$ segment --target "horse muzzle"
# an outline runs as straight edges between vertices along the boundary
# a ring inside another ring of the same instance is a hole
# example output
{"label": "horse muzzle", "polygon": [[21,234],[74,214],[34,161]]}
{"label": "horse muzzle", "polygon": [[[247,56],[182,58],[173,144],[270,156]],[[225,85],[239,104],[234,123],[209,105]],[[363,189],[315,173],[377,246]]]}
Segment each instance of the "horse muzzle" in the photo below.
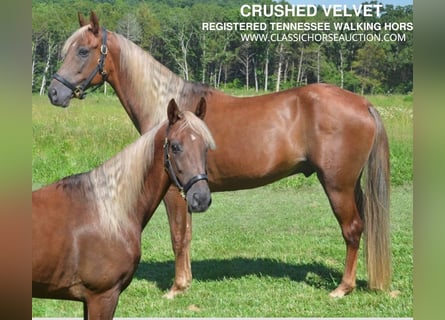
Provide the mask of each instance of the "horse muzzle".
{"label": "horse muzzle", "polygon": [[63,107],[65,108],[69,106],[71,99],[73,96],[73,94],[71,90],[65,86],[54,80],[53,80],[50,85],[48,89],[48,96],[51,103],[55,106]]}
{"label": "horse muzzle", "polygon": [[188,207],[188,212],[203,212],[207,210],[210,206],[212,202],[211,194],[209,189],[206,183],[203,183],[203,186],[199,186],[198,187],[199,183],[197,183],[189,190],[186,196]]}

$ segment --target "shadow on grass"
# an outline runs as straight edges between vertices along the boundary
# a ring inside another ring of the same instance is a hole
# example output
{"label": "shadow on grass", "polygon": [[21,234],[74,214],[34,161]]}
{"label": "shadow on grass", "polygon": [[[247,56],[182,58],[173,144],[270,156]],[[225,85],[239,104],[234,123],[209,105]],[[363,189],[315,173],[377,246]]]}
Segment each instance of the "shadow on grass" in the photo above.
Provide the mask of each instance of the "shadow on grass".
{"label": "shadow on grass", "polygon": [[[291,264],[271,259],[238,258],[225,259],[225,260],[212,259],[192,262],[192,267],[193,279],[201,281],[222,281],[225,279],[237,279],[249,276],[283,278],[288,278],[292,281],[300,282],[304,282],[313,287],[331,291],[334,289],[341,280],[343,274],[321,263],[297,264]],[[169,261],[160,262],[150,261],[142,261],[139,266],[134,278],[140,279],[144,279],[155,283],[158,288],[163,291],[168,290],[173,283],[174,271],[174,261]],[[357,288],[366,288],[366,281],[361,280],[357,280]]]}

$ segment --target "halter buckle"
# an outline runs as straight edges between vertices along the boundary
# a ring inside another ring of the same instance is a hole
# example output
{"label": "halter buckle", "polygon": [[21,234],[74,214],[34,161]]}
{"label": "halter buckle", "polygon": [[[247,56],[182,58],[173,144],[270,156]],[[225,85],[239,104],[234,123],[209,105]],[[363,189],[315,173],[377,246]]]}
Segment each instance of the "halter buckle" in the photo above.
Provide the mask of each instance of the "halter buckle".
{"label": "halter buckle", "polygon": [[108,49],[106,45],[104,44],[102,44],[100,50],[100,51],[102,55],[107,55],[108,53]]}
{"label": "halter buckle", "polygon": [[82,99],[86,96],[83,94],[83,90],[79,87],[77,87],[73,90],[73,94],[76,98],[81,99]]}

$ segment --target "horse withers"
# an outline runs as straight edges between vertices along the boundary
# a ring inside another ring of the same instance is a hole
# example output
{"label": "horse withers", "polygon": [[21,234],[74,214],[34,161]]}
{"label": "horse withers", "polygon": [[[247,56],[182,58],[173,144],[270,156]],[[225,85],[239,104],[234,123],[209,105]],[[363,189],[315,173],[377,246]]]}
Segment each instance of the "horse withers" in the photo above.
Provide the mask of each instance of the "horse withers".
{"label": "horse withers", "polygon": [[32,297],[84,301],[84,319],[112,319],[120,294],[130,283],[140,260],[141,252],[141,233],[172,182],[181,191],[190,211],[204,211],[210,206],[211,197],[206,174],[206,152],[215,146],[213,138],[202,120],[205,114],[206,104],[202,98],[194,113],[187,111],[181,112],[173,99],[168,106],[168,120],[155,127],[102,165],[88,172],[71,176],[32,192]]}

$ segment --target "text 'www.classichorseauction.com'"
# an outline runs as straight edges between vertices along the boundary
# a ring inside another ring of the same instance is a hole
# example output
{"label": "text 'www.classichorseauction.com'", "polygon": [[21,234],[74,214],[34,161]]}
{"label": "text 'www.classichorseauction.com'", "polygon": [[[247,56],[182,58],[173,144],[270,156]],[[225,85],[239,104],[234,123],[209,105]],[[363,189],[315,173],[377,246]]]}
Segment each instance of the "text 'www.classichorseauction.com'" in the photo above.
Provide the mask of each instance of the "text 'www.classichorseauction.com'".
{"label": "text 'www.classichorseauction.com'", "polygon": [[[407,38],[406,32],[412,32],[414,27],[412,22],[379,22],[374,19],[370,22],[366,22],[366,18],[379,18],[385,12],[382,4],[365,4],[348,6],[341,4],[321,5],[317,6],[301,4],[296,5],[284,4],[271,4],[267,5],[253,4],[245,4],[240,7],[240,18],[268,18],[295,17],[295,21],[289,22],[282,22],[278,21],[272,22],[245,22],[241,21],[235,22],[202,22],[201,27],[202,31],[239,31],[242,41],[278,42],[282,41],[295,42],[326,42],[349,41],[405,42]],[[319,22],[299,21],[299,17],[314,17],[318,15],[331,18],[329,22],[317,21]],[[341,18],[347,19],[352,17],[361,17],[360,22],[337,21]]]}

